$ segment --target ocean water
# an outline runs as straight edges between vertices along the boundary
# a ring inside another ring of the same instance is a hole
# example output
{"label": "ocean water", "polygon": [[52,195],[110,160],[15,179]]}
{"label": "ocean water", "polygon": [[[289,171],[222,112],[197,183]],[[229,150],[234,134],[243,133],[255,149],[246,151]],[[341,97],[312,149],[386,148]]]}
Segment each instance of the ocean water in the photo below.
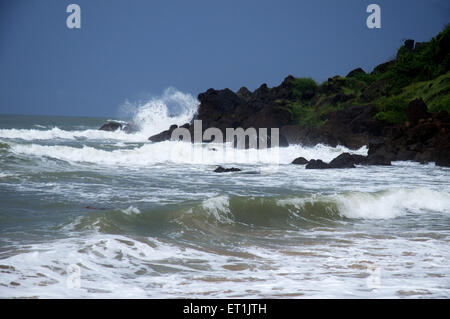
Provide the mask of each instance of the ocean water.
{"label": "ocean water", "polygon": [[[339,170],[308,170],[288,163],[298,157],[328,161],[348,149],[321,145],[314,147],[293,146],[269,150],[235,150],[227,145],[194,145],[182,142],[149,143],[147,138],[174,123],[183,124],[191,119],[198,104],[192,96],[175,91],[167,91],[163,97],[136,105],[128,105],[125,113],[139,125],[140,131],[134,134],[97,131],[106,119],[68,117],[0,115],[0,297],[45,298],[449,298],[450,292],[450,169],[407,162],[395,162],[392,167],[361,167]],[[217,165],[240,167],[242,172],[223,174],[212,173]],[[353,153],[366,154],[368,149],[363,148]]]}

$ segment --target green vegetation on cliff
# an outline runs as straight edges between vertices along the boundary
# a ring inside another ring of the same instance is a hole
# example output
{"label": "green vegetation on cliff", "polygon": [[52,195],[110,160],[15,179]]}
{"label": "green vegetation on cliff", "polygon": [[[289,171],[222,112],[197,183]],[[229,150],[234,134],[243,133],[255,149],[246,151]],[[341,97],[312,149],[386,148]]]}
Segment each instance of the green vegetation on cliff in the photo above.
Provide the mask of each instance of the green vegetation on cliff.
{"label": "green vegetation on cliff", "polygon": [[379,111],[374,117],[393,123],[402,123],[406,121],[406,111],[409,102],[417,98],[422,98],[427,105],[430,112],[446,111],[450,113],[450,26],[446,26],[441,33],[428,42],[418,43],[414,45],[414,41],[408,41],[398,50],[395,60],[377,66],[372,73],[368,74],[358,68],[345,77],[336,76],[319,85],[312,78],[297,78],[292,81],[292,99],[287,103],[293,117],[300,126],[322,126],[327,120],[327,114],[340,109],[357,105],[375,105]]}

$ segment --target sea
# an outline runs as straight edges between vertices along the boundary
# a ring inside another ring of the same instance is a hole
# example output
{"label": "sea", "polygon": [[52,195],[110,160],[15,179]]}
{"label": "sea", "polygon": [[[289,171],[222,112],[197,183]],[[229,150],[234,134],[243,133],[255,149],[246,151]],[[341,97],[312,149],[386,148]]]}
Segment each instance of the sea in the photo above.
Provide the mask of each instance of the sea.
{"label": "sea", "polygon": [[[238,150],[225,143],[193,144],[181,141],[149,142],[148,137],[168,128],[172,124],[181,125],[191,120],[199,104],[193,96],[171,89],[161,96],[121,108],[116,119],[135,122],[140,130],[129,134],[122,131],[106,132],[97,129],[110,118],[68,117],[28,115],[0,115],[0,298],[450,298],[450,168],[436,167],[433,163],[393,162],[393,166],[358,166],[354,169],[306,170],[305,166],[289,164],[297,157],[329,161],[344,152],[366,155],[367,147],[352,151],[344,147],[294,145],[266,150]],[[241,168],[241,172],[217,174],[213,171],[218,166]]]}

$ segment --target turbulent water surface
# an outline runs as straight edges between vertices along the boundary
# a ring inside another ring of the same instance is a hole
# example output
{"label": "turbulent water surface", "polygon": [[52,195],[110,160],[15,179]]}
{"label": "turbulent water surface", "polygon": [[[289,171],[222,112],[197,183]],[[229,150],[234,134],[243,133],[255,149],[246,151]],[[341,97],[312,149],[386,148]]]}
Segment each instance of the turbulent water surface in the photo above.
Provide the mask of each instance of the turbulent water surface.
{"label": "turbulent water surface", "polygon": [[[141,129],[138,133],[104,132],[96,130],[107,119],[0,115],[0,297],[34,297],[169,298],[176,297],[249,298],[272,297],[352,298],[359,297],[441,298],[450,296],[450,169],[398,161],[391,167],[361,167],[339,170],[305,170],[303,166],[288,165],[296,156],[327,161],[348,150],[342,147],[333,148],[321,145],[311,148],[299,146],[269,150],[234,150],[227,146],[206,144],[193,146],[189,143],[177,142],[149,143],[147,138],[174,123],[183,124],[191,118],[196,106],[195,99],[177,92],[166,92],[166,96],[136,108],[134,118]],[[212,173],[217,165],[240,167],[242,172],[223,174]],[[366,154],[364,148],[355,153]]]}

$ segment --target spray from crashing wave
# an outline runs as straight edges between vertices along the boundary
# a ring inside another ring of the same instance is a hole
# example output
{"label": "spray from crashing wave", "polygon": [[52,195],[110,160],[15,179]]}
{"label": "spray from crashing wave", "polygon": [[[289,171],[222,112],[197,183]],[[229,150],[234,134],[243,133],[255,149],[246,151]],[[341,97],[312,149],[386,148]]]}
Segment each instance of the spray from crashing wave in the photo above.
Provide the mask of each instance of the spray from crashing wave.
{"label": "spray from crashing wave", "polygon": [[147,101],[134,103],[128,102],[121,106],[119,112],[122,118],[126,118],[130,121],[123,121],[113,120],[122,124],[129,122],[135,125],[138,130],[131,135],[121,130],[113,132],[101,131],[94,127],[89,129],[83,130],[76,129],[72,130],[62,129],[57,126],[45,129],[47,127],[33,125],[33,128],[27,129],[0,129],[0,138],[11,140],[20,140],[31,141],[38,140],[42,141],[49,140],[116,140],[128,142],[146,142],[150,136],[161,132],[168,129],[171,124],[181,125],[190,122],[197,110],[199,103],[195,97],[190,94],[184,93],[179,91],[174,88],[169,88],[164,91],[162,95],[149,98]]}
{"label": "spray from crashing wave", "polygon": [[128,101],[121,106],[120,113],[127,116],[137,126],[140,131],[148,137],[168,129],[171,124],[181,125],[190,122],[198,108],[199,102],[195,97],[190,94],[181,92],[172,87],[165,90],[161,96],[152,97],[148,101],[142,102],[132,103]]}

